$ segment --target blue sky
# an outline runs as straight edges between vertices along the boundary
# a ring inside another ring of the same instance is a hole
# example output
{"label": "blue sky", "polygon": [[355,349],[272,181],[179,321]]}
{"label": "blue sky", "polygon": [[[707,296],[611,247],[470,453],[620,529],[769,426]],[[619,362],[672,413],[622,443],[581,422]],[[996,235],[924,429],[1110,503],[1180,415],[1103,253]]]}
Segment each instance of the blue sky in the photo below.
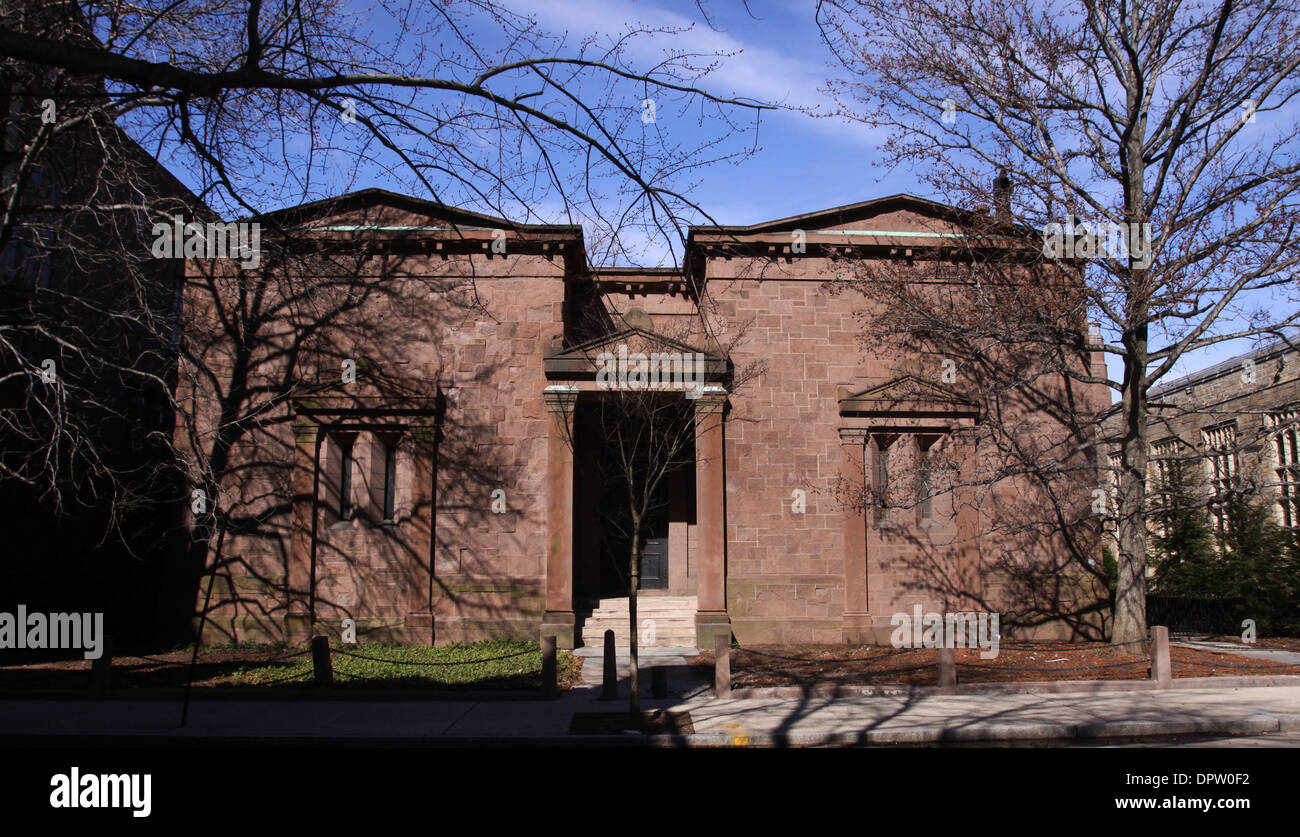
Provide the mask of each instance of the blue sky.
{"label": "blue sky", "polygon": [[[691,28],[689,32],[645,39],[636,55],[650,61],[669,48],[728,53],[704,86],[713,91],[831,112],[835,104],[820,93],[832,71],[813,16],[814,3],[795,0],[751,0],[748,14],[740,0],[711,0],[704,6],[716,30],[705,24],[694,2],[624,0],[519,0],[508,5],[537,17],[542,26],[576,35],[618,31],[627,23]],[[905,173],[887,173],[874,165],[876,140],[867,128],[831,118],[815,118],[789,111],[766,113],[757,136],[759,152],[738,165],[711,168],[693,194],[720,223],[748,224],[856,202],[899,192],[918,192],[920,185]]]}
{"label": "blue sky", "polygon": [[[710,80],[710,89],[832,113],[836,104],[821,92],[835,72],[816,26],[813,2],[793,0],[751,0],[748,10],[737,0],[716,0],[705,5],[715,29],[703,24],[695,3],[641,0],[522,0],[511,5],[536,17],[545,26],[574,33],[618,31],[626,21],[658,25],[694,25],[690,33],[673,35],[672,46],[731,53]],[[711,168],[694,193],[704,207],[722,223],[747,224],[903,192],[943,200],[908,170],[887,170],[878,165],[877,145],[885,137],[864,126],[831,117],[818,119],[798,113],[778,112],[764,118],[759,134],[760,151],[740,164]],[[1164,380],[1192,372],[1253,348],[1250,341],[1230,341],[1185,356]],[[1118,381],[1123,370],[1115,357],[1109,357],[1110,376]],[[1161,345],[1153,332],[1153,346]]]}
{"label": "blue sky", "polygon": [[[748,9],[738,0],[705,0],[712,25],[707,24],[693,0],[506,0],[505,6],[535,18],[540,27],[575,44],[592,35],[607,39],[625,31],[629,24],[682,28],[687,31],[636,39],[626,55],[634,65],[652,66],[668,49],[686,50],[704,54],[727,53],[702,86],[713,92],[813,109],[829,115],[835,104],[819,91],[836,72],[818,33],[812,0],[749,0]],[[738,163],[711,166],[689,184],[689,195],[721,224],[747,224],[898,193],[909,193],[937,199],[911,171],[881,169],[877,147],[884,138],[866,127],[829,117],[819,119],[801,113],[778,111],[765,114],[756,137],[758,152]],[[1219,344],[1182,361],[1172,375],[1185,374],[1251,348],[1247,342]],[[657,115],[660,128],[676,140],[696,141],[708,131],[682,115],[661,109]],[[365,173],[351,188],[378,186],[418,194],[417,190],[391,180],[378,169]],[[533,207],[546,217],[522,220],[564,221],[557,202],[553,207]],[[663,247],[646,253],[645,264],[671,263],[671,255]],[[370,14],[370,0],[351,0],[350,9],[362,19]],[[379,20],[375,31],[382,39],[386,24]],[[1119,376],[1119,367],[1111,361],[1111,377]],[[287,193],[283,206],[299,201]]]}

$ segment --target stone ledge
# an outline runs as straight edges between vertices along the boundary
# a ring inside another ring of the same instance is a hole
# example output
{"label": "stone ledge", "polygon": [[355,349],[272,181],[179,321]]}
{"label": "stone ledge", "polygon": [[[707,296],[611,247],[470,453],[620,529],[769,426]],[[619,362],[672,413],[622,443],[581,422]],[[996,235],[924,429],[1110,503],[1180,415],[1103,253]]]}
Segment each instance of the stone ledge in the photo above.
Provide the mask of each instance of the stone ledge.
{"label": "stone ledge", "polygon": [[836,574],[801,574],[745,575],[729,574],[727,578],[728,586],[734,584],[825,584],[830,583],[842,585],[844,581],[843,573]]}
{"label": "stone ledge", "polygon": [[443,576],[435,577],[435,591],[442,591],[442,595],[435,595],[435,599],[442,598],[450,598],[450,593],[507,593],[517,597],[543,595],[545,579],[519,580],[476,579],[472,577]]}

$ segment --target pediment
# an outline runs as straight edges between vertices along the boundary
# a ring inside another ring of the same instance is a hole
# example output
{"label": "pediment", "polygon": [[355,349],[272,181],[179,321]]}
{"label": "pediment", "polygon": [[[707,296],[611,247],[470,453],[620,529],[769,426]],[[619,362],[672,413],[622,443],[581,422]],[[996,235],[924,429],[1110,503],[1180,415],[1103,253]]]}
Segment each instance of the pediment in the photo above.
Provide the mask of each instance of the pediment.
{"label": "pediment", "polygon": [[841,415],[863,415],[876,416],[899,415],[917,415],[959,417],[979,416],[978,404],[960,392],[912,374],[905,374],[882,383],[857,392],[842,386],[839,401]]}
{"label": "pediment", "polygon": [[382,189],[372,188],[283,209],[260,216],[263,220],[290,227],[341,231],[413,232],[517,230],[537,233],[548,232],[567,235],[581,235],[581,228],[575,225],[522,224],[506,219]]}
{"label": "pediment", "polygon": [[792,233],[801,232],[807,245],[845,246],[942,247],[953,241],[968,240],[972,237],[1002,246],[1036,232],[1003,221],[982,210],[966,209],[907,194],[898,194],[749,225],[692,226],[689,240],[703,245],[744,242],[752,244],[790,245]]}
{"label": "pediment", "polygon": [[766,233],[788,233],[793,230],[834,230],[841,231],[864,227],[902,231],[928,228],[937,231],[941,228],[951,228],[954,223],[970,222],[976,217],[974,213],[944,204],[907,194],[898,194],[744,226],[692,227],[700,231],[724,231],[740,235],[750,235]]}
{"label": "pediment", "polygon": [[705,378],[710,381],[723,380],[728,370],[728,360],[726,356],[641,327],[627,326],[621,329],[568,348],[557,347],[545,355],[545,367],[548,380],[577,380],[594,379],[602,356],[627,357],[639,353],[699,357],[704,362]]}

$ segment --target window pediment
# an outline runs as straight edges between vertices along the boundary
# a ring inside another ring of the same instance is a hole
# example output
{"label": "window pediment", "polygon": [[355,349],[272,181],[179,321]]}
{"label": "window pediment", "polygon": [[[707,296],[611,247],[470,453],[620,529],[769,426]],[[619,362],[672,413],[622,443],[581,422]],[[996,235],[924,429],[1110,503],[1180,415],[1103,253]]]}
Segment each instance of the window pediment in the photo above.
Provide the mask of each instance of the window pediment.
{"label": "window pediment", "polygon": [[856,393],[846,387],[841,388],[839,402],[841,416],[859,416],[876,417],[905,416],[979,419],[979,405],[959,392],[910,374],[906,374]]}

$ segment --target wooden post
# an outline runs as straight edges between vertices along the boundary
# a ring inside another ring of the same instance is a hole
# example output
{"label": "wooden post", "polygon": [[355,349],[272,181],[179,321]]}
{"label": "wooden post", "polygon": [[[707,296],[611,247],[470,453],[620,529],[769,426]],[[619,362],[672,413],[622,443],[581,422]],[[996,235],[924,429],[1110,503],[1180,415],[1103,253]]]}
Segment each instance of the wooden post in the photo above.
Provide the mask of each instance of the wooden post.
{"label": "wooden post", "polygon": [[616,662],[615,639],[615,632],[611,629],[607,629],[604,633],[603,666],[603,679],[602,700],[618,700],[618,682]]}
{"label": "wooden post", "polygon": [[730,697],[731,688],[730,661],[729,657],[730,647],[730,638],[729,634],[718,633],[716,637],[715,668],[715,697],[725,699]]}
{"label": "wooden post", "polygon": [[652,694],[655,699],[666,699],[668,695],[668,672],[666,666],[656,666],[652,671]]}
{"label": "wooden post", "polygon": [[1150,630],[1152,643],[1151,652],[1151,679],[1158,683],[1158,688],[1170,688],[1172,684],[1172,673],[1169,640],[1169,634],[1167,626],[1152,626]]}
{"label": "wooden post", "polygon": [[313,676],[316,687],[322,689],[330,688],[333,682],[332,677],[332,669],[328,636],[314,636],[311,643],[313,664]]}
{"label": "wooden post", "polygon": [[557,664],[557,640],[555,635],[547,635],[542,638],[542,690],[544,698],[553,699],[558,697]]}
{"label": "wooden post", "polygon": [[949,647],[942,647],[938,649],[939,673],[939,687],[942,692],[948,692],[955,691],[957,680],[955,664],[955,648]]}

